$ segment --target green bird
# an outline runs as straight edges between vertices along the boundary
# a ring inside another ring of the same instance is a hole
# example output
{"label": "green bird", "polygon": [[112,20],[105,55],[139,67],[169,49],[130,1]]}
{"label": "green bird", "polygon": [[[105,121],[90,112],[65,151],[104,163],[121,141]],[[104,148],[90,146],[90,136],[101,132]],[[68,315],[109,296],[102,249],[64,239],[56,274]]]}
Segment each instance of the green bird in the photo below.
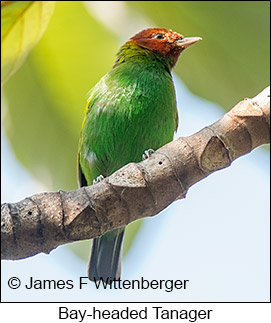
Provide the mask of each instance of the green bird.
{"label": "green bird", "polygon": [[[191,37],[187,38],[173,31],[161,28],[149,28],[138,33],[127,41],[119,50],[114,66],[91,90],[86,109],[86,115],[83,122],[79,143],[78,158],[78,174],[80,186],[91,185],[96,178],[100,179],[109,175],[128,163],[141,161],[143,152],[147,151],[147,158],[150,153],[149,147],[155,150],[172,140],[178,125],[178,117],[175,93],[171,72],[181,52],[201,39],[200,37]],[[93,241],[88,273],[89,279],[93,281],[109,281],[120,278],[121,266],[121,251],[125,228],[121,227],[106,233]]]}

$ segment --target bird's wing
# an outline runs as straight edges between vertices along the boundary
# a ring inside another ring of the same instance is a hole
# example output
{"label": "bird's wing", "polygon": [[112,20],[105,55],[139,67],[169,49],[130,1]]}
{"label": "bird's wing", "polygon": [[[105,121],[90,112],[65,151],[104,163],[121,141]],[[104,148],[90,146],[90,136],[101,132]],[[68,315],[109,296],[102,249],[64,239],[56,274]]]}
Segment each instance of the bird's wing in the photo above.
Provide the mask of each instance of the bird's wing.
{"label": "bird's wing", "polygon": [[78,152],[77,165],[77,169],[78,173],[77,176],[78,180],[78,184],[80,187],[87,186],[88,186],[86,179],[83,173],[80,165],[79,156],[80,152]]}
{"label": "bird's wing", "polygon": [[78,184],[80,187],[87,186],[88,186],[87,180],[86,179],[83,173],[80,163],[80,154],[81,136],[82,130],[84,126],[87,116],[91,108],[92,104],[91,99],[92,101],[94,89],[91,89],[89,93],[89,98],[87,102],[85,113],[85,116],[82,125],[79,142],[78,146],[77,161],[77,174]]}

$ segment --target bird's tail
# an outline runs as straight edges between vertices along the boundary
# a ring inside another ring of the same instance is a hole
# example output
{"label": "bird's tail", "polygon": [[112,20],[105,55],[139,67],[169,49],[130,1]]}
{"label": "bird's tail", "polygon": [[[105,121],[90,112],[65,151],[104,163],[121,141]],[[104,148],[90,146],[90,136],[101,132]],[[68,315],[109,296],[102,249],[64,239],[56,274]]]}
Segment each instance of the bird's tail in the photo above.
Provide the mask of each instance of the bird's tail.
{"label": "bird's tail", "polygon": [[112,280],[119,279],[121,271],[121,258],[122,244],[124,233],[125,228],[119,228],[106,233],[100,237],[94,239],[93,242],[88,271],[88,276],[91,281],[95,281],[102,280],[108,283]]}

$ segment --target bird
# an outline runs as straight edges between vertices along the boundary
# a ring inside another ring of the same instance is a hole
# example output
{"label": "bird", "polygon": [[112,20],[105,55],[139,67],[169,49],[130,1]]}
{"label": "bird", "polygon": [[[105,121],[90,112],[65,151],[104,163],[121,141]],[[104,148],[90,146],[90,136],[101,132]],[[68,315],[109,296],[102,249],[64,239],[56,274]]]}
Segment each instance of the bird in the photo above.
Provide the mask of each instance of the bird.
{"label": "bird", "polygon": [[[90,90],[78,145],[78,182],[81,187],[91,185],[109,176],[117,170],[130,162],[140,162],[143,157],[148,158],[151,153],[172,140],[178,125],[178,116],[175,91],[171,73],[180,55],[185,49],[202,39],[198,37],[186,37],[169,29],[161,28],[147,28],[137,33],[124,44],[117,53],[115,61],[110,71]],[[88,271],[88,279],[95,282],[101,280],[106,282],[119,279],[121,274],[121,265],[122,243],[124,235],[125,227],[120,227],[93,239]]]}

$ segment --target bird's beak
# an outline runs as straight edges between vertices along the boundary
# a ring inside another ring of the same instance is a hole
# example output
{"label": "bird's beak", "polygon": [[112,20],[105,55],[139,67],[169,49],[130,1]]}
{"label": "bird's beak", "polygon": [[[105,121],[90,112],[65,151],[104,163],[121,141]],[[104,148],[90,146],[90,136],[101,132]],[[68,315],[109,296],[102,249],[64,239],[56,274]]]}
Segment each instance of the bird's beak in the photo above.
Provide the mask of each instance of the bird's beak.
{"label": "bird's beak", "polygon": [[185,37],[187,38],[180,39],[175,41],[175,44],[180,47],[184,49],[192,45],[201,40],[203,39],[200,37]]}

